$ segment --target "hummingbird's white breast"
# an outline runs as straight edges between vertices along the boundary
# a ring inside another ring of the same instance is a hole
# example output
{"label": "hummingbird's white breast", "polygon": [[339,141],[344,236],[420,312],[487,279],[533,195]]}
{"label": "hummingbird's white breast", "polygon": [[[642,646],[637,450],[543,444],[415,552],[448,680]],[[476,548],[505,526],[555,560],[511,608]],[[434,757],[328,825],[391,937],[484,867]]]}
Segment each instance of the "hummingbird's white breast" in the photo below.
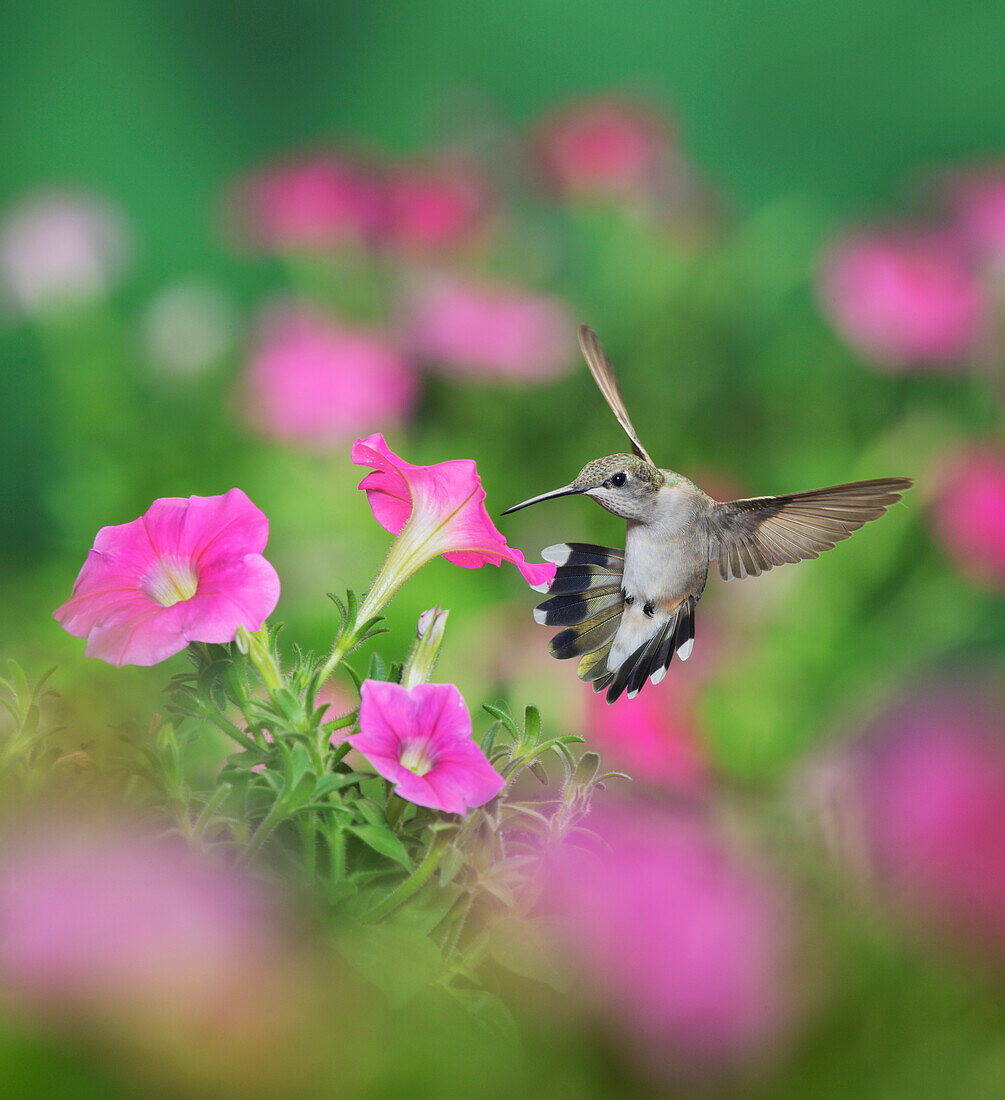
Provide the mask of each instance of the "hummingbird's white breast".
{"label": "hummingbird's white breast", "polygon": [[613,670],[662,628],[679,604],[690,595],[699,598],[704,587],[708,568],[707,537],[698,521],[706,506],[707,497],[691,484],[683,479],[660,488],[651,520],[646,522],[629,522],[626,537],[623,585],[626,596],[626,606],[609,656],[608,667]]}

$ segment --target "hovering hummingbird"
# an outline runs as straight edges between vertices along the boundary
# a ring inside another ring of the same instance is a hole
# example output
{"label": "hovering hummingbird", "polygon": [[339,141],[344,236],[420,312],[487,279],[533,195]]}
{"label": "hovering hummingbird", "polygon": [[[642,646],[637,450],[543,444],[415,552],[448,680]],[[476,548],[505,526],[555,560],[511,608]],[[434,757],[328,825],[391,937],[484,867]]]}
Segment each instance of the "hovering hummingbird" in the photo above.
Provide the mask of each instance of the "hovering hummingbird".
{"label": "hovering hummingbird", "polygon": [[594,332],[584,324],[579,331],[580,346],[599,389],[631,441],[634,454],[616,454],[590,461],[570,484],[525,500],[502,514],[565,495],[585,494],[628,522],[624,550],[575,542],[554,545],[542,551],[542,558],[559,566],[547,590],[550,596],[533,613],[538,624],[564,627],[550,642],[550,651],[557,659],[579,658],[578,675],[613,703],[625,690],[632,699],[649,679],[655,685],[664,678],[675,653],[683,661],[691,655],[695,633],[695,608],[704,591],[710,562],[716,560],[723,580],[757,576],[775,566],[815,557],[883,513],[913,484],[908,478],[884,478],[783,495],[718,502],[675,471],[658,468],[641,443],[627,413],[611,364]]}

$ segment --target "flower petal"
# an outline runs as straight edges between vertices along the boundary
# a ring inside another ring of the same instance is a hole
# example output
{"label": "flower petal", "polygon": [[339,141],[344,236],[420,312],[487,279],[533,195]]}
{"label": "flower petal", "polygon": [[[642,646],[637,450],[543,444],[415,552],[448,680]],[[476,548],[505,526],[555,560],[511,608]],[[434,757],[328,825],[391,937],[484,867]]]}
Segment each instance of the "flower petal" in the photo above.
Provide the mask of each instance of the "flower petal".
{"label": "flower petal", "polygon": [[[366,680],[361,689],[360,733],[349,738],[349,743],[364,755],[382,776],[392,782],[401,797],[416,804],[452,813],[466,814],[468,807],[480,806],[499,793],[505,782],[472,740],[470,715],[458,689],[453,684],[422,684],[408,690],[396,684],[380,681]],[[405,744],[413,744],[417,740],[425,741],[425,755],[433,762],[428,772],[419,776],[400,763]]]}
{"label": "flower petal", "polygon": [[[279,579],[273,567],[261,556],[268,534],[268,520],[239,489],[215,497],[163,498],[155,501],[145,515],[129,523],[101,529],[77,579],[71,599],[53,613],[69,634],[88,637],[86,652],[115,664],[153,665],[181,650],[192,640],[223,643],[232,640],[239,624],[257,630],[278,601]],[[152,573],[169,563],[172,569],[189,572],[196,582],[194,593],[165,607],[148,587]]]}
{"label": "flower petal", "polygon": [[550,563],[528,564],[520,552],[508,546],[505,539],[493,524],[484,506],[485,493],[474,462],[469,460],[450,460],[430,466],[415,466],[404,461],[390,450],[380,433],[354,443],[350,459],[357,464],[374,466],[374,471],[361,481],[376,519],[386,529],[397,535],[410,519],[419,531],[428,532],[429,557],[442,555],[455,564],[469,569],[509,561],[517,567],[529,584],[536,585],[550,582],[556,569]]}

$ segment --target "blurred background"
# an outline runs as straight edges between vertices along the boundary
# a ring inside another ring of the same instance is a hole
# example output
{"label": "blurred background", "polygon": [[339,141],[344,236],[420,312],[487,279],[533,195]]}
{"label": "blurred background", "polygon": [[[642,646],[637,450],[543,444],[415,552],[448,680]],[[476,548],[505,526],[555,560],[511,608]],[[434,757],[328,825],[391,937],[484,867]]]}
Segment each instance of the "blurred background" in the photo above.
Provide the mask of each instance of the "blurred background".
{"label": "blurred background", "polygon": [[[499,529],[532,560],[554,541],[620,542],[622,522],[575,497],[499,520],[508,505],[569,481],[587,460],[626,446],[576,351],[575,325],[589,322],[607,346],[639,434],[656,459],[724,499],[896,474],[917,479],[902,504],[819,560],[726,586],[713,576],[701,605],[694,657],[655,689],[608,709],[548,649],[517,571],[430,565],[393,602],[383,652],[403,650],[420,611],[439,601],[452,612],[437,678],[456,682],[474,711],[482,701],[540,705],[547,728],[580,734],[634,780],[635,802],[688,815],[654,856],[639,852],[636,879],[677,884],[655,899],[677,915],[678,968],[647,1001],[645,1026],[585,1005],[570,1024],[562,997],[510,991],[524,1037],[521,1055],[422,1071],[426,1037],[410,1032],[355,1094],[424,1095],[432,1080],[491,1094],[479,1072],[511,1090],[534,1080],[571,1095],[732,1090],[770,1095],[1000,1095],[1005,1085],[1005,758],[1001,739],[1005,569],[1005,113],[1005,17],[976,2],[619,4],[513,1],[503,6],[243,2],[112,4],[46,1],[0,8],[0,649],[36,677],[54,664],[66,752],[95,748],[117,727],[147,728],[167,670],[103,666],[53,622],[99,527],[135,519],[155,498],[243,490],[269,517],[285,642],[325,650],[335,627],[327,590],[365,590],[390,542],[355,487],[364,472],[347,461],[352,440],[379,430],[407,462],[476,459]],[[128,1030],[72,1042],[45,1016],[14,1015],[0,1038],[0,1066],[27,1096],[118,1088],[137,1074],[157,1088],[220,1086],[199,1055],[156,1046],[161,1068],[143,1064],[151,1037]],[[715,833],[692,844],[690,817]],[[708,1020],[696,1041],[684,1022]],[[202,746],[207,769],[223,750]]]}

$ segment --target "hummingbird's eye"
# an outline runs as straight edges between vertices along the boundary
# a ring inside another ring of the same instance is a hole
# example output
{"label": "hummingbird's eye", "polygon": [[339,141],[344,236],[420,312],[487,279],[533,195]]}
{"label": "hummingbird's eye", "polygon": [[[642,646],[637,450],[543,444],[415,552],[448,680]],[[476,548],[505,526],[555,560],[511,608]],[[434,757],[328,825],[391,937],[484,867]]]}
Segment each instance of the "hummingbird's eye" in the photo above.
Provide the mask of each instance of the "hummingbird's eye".
{"label": "hummingbird's eye", "polygon": [[611,484],[615,487],[620,488],[626,483],[626,474],[623,472],[617,472],[611,479]]}

